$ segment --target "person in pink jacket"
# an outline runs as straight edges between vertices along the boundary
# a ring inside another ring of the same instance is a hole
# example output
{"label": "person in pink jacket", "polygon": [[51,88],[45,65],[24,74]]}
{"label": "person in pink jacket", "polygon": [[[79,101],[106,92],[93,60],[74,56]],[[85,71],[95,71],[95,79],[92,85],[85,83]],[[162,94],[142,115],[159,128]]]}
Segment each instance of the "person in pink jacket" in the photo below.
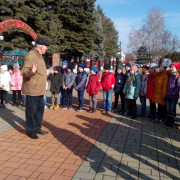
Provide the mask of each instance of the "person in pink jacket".
{"label": "person in pink jacket", "polygon": [[[10,86],[11,86],[10,88],[12,91],[13,105],[17,105],[17,106],[21,105],[22,99],[21,91],[22,87],[22,81],[23,81],[20,69],[19,70],[19,65],[18,63],[14,63],[13,68],[13,72],[11,74]],[[18,99],[15,97],[18,96]]]}

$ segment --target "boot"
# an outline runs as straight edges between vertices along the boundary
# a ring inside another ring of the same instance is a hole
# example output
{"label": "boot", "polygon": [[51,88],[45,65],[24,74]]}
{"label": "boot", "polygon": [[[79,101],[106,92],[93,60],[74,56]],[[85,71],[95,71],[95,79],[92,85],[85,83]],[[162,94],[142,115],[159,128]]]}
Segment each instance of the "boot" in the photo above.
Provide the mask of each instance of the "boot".
{"label": "boot", "polygon": [[50,109],[54,109],[55,105],[54,107],[54,104],[51,104]]}
{"label": "boot", "polygon": [[59,109],[59,105],[57,103],[54,108],[55,110]]}
{"label": "boot", "polygon": [[168,115],[167,118],[167,120],[164,125],[166,126],[164,127],[172,128],[174,125],[175,117]]}

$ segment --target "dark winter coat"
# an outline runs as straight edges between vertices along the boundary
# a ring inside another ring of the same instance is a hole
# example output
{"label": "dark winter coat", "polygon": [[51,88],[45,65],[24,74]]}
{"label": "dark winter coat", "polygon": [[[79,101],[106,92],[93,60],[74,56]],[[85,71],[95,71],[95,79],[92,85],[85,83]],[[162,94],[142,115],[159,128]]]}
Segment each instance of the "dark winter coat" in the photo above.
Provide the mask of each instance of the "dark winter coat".
{"label": "dark winter coat", "polygon": [[114,90],[116,92],[120,92],[118,93],[123,92],[123,89],[127,79],[127,76],[125,74],[121,73],[120,74],[116,73],[115,76],[116,84]]}
{"label": "dark winter coat", "polygon": [[91,75],[89,78],[88,84],[86,88],[88,94],[93,95],[97,95],[101,85],[100,74],[98,73],[95,75]]}
{"label": "dark winter coat", "polygon": [[62,87],[63,83],[63,77],[61,73],[53,73],[55,74],[50,74],[48,78],[48,80],[50,80],[51,81],[50,92],[55,93],[60,93],[60,88]]}
{"label": "dark winter coat", "polygon": [[81,71],[83,72],[78,72],[75,80],[75,89],[78,91],[84,91],[85,89],[85,87],[87,79],[87,72],[85,71]]}
{"label": "dark winter coat", "polygon": [[179,98],[180,84],[180,77],[179,75],[177,79],[176,80],[175,75],[169,75],[168,85],[167,96],[165,97],[172,99],[177,99]]}
{"label": "dark winter coat", "polygon": [[63,79],[63,86],[65,86],[69,89],[73,89],[74,87],[75,77],[76,79],[76,74],[73,72],[66,72],[65,74],[64,72]]}
{"label": "dark winter coat", "polygon": [[141,77],[141,85],[140,96],[147,96],[148,80],[148,74],[142,74]]}
{"label": "dark winter coat", "polygon": [[130,75],[130,70],[126,71],[125,75],[128,76]]}

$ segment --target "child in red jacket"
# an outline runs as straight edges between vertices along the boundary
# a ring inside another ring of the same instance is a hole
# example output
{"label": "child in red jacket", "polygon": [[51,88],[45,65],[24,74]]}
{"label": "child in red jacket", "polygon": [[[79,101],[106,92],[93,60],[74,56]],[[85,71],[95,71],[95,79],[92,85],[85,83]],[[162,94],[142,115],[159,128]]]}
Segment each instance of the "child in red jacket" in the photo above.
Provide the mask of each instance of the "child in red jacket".
{"label": "child in red jacket", "polygon": [[155,70],[156,72],[157,64],[155,63],[151,63],[149,69],[148,79],[147,94],[147,99],[149,99],[150,105],[150,112],[147,118],[150,119],[155,120],[156,116],[156,102],[155,104],[152,100],[154,95],[154,89],[156,81]]}
{"label": "child in red jacket", "polygon": [[108,115],[111,111],[112,105],[112,96],[114,87],[116,82],[115,79],[115,74],[112,72],[110,72],[110,66],[109,64],[105,64],[104,67],[104,71],[102,75],[101,82],[103,90],[104,102],[104,108],[103,113],[106,113],[107,111]]}
{"label": "child in red jacket", "polygon": [[99,72],[98,74],[98,70],[97,66],[93,66],[91,69],[91,76],[89,78],[88,84],[86,88],[88,95],[89,93],[90,107],[90,111],[88,112],[94,113],[96,112],[97,102],[97,95],[101,85],[100,76]]}

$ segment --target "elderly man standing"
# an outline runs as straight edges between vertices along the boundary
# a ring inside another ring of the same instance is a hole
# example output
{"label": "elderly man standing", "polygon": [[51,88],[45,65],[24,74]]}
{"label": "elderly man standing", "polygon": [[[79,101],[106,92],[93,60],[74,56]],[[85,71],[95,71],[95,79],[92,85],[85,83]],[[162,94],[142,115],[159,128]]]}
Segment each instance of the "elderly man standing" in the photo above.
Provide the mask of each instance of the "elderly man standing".
{"label": "elderly man standing", "polygon": [[34,139],[38,139],[38,138],[37,134],[45,134],[49,133],[41,130],[42,118],[43,118],[44,110],[44,102],[43,97],[45,93],[46,89],[47,74],[46,73],[46,66],[43,58],[42,55],[46,53],[47,50],[49,45],[50,45],[48,41],[43,38],[39,37],[36,40],[36,44],[35,48],[28,52],[29,53],[25,56],[24,63],[23,67],[21,71],[23,78],[23,84],[22,91],[26,96],[26,108],[25,112],[26,118],[26,128],[27,134],[30,138]]}

